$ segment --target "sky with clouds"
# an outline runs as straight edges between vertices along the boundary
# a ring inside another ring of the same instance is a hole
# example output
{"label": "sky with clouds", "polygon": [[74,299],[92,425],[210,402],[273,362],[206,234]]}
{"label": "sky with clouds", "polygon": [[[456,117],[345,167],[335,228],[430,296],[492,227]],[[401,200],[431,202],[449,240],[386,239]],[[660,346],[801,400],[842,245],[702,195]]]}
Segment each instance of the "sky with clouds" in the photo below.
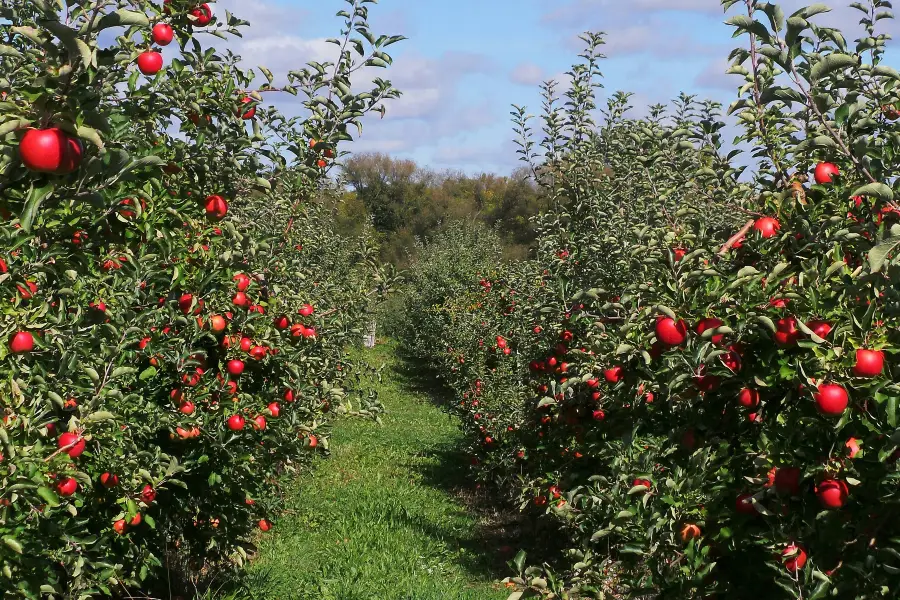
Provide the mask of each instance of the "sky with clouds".
{"label": "sky with clouds", "polygon": [[[620,89],[634,93],[635,116],[647,105],[670,100],[682,91],[722,102],[726,107],[734,98],[741,78],[725,74],[728,52],[744,40],[734,40],[718,0],[381,0],[370,8],[370,22],[375,33],[401,34],[410,39],[390,47],[395,64],[384,74],[404,93],[400,99],[388,102],[386,118],[366,120],[362,136],[352,145],[353,152],[382,151],[439,169],[457,169],[470,173],[487,172],[508,173],[517,166],[509,115],[511,104],[527,105],[532,113],[540,112],[539,84],[548,78],[561,79],[582,48],[578,35],[586,30],[607,32],[602,97]],[[221,0],[215,7],[217,12],[226,8],[252,23],[244,38],[228,44],[249,65],[262,64],[279,74],[301,66],[308,60],[327,60],[335,55],[335,47],[324,40],[337,35],[342,21],[333,15],[347,4],[342,0]],[[818,23],[840,26],[849,40],[856,38],[858,14],[840,2],[832,2],[833,11],[816,19]],[[781,0],[786,15],[809,3],[803,0]],[[887,31],[899,28],[891,21]],[[288,98],[283,109],[290,113]]]}

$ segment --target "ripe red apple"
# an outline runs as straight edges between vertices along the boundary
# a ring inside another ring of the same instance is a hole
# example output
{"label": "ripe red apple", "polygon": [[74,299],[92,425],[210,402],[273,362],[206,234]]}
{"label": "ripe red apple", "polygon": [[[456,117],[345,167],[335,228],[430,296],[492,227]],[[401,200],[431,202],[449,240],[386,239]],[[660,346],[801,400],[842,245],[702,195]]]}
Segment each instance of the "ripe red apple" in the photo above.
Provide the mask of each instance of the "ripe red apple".
{"label": "ripe red apple", "polygon": [[[704,331],[715,329],[725,324],[719,319],[711,317],[707,317],[699,321],[694,329],[698,335],[702,335]],[[724,338],[724,334],[717,334],[712,336],[711,341],[715,344],[720,344]]]}
{"label": "ripe red apple", "polygon": [[229,360],[226,366],[228,373],[233,376],[237,376],[241,375],[244,371],[245,365],[243,361],[237,359]]}
{"label": "ripe red apple", "polygon": [[754,408],[760,404],[760,396],[758,391],[753,389],[745,388],[738,394],[738,402],[743,406],[749,408]]}
{"label": "ripe red apple", "polygon": [[294,391],[290,389],[286,389],[283,395],[283,399],[287,402],[294,402],[295,398]]}
{"label": "ripe red apple", "polygon": [[116,533],[123,536],[127,529],[127,525],[124,519],[119,519],[113,523],[113,528]]}
{"label": "ripe red apple", "polygon": [[309,448],[313,448],[317,447],[318,441],[316,436],[314,435],[310,435],[309,438]]}
{"label": "ripe red apple", "polygon": [[306,303],[298,311],[299,314],[304,317],[310,317],[314,312],[314,307],[310,304]]}
{"label": "ripe red apple", "polygon": [[655,328],[656,337],[661,343],[671,347],[680,346],[687,340],[687,327],[683,320],[676,321],[668,316],[657,320]]}
{"label": "ripe red apple", "polygon": [[248,307],[250,303],[249,299],[244,292],[237,292],[234,296],[232,301],[234,305],[239,307],[244,308]]}
{"label": "ripe red apple", "polygon": [[771,217],[763,217],[756,220],[754,224],[754,229],[759,232],[763,238],[770,238],[776,235],[780,228],[780,224],[778,220]]}
{"label": "ripe red apple", "polygon": [[212,219],[217,221],[222,219],[227,215],[228,209],[228,204],[220,195],[211,195],[206,198],[205,209],[207,216]]}
{"label": "ripe red apple", "polygon": [[188,415],[192,415],[195,411],[195,406],[193,402],[187,401],[180,405],[179,411],[183,414]]}
{"label": "ripe red apple", "polygon": [[754,516],[759,514],[753,503],[752,496],[751,494],[741,494],[736,501],[736,508],[737,512],[747,515],[752,515]]}
{"label": "ripe red apple", "polygon": [[9,343],[9,348],[12,354],[23,354],[30,353],[34,348],[34,340],[33,335],[29,332],[18,332],[11,337]]}
{"label": "ripe red apple", "polygon": [[267,421],[263,415],[257,415],[253,420],[253,428],[257,430],[266,430]]}
{"label": "ripe red apple", "polygon": [[58,440],[58,447],[61,449],[71,445],[71,447],[63,451],[73,459],[78,457],[84,452],[86,445],[85,441],[80,435],[69,432],[61,434]]}
{"label": "ripe red apple", "polygon": [[253,346],[253,342],[250,338],[244,337],[240,341],[240,349],[245,352],[249,352]]}
{"label": "ripe red apple", "polygon": [[313,328],[305,328],[303,332],[303,337],[306,338],[312,338],[316,337],[316,330]]}
{"label": "ripe red apple", "polygon": [[266,519],[262,519],[258,521],[258,526],[261,531],[266,532],[270,531],[272,527],[272,523],[268,520]]}
{"label": "ripe red apple", "polygon": [[644,486],[648,489],[644,491],[649,491],[652,487],[651,481],[647,479],[634,479],[632,483],[632,487],[640,486]]}
{"label": "ripe red apple", "polygon": [[803,569],[807,561],[807,554],[803,548],[793,543],[784,548],[781,554],[784,566],[790,572],[795,573],[798,571]]}
{"label": "ripe red apple", "polygon": [[861,349],[856,350],[856,363],[854,366],[854,374],[860,377],[865,377],[869,378],[878,376],[882,373],[884,365],[884,353],[880,351]]}
{"label": "ripe red apple", "polygon": [[800,484],[801,472],[799,468],[793,467],[781,467],[776,470],[773,483],[775,488],[780,492],[789,494],[795,496],[799,494],[800,490]]}
{"label": "ripe red apple", "polygon": [[212,331],[216,333],[220,333],[224,332],[227,327],[227,322],[225,318],[220,315],[213,315],[210,320],[210,327]]}
{"label": "ripe red apple", "polygon": [[190,11],[190,15],[195,18],[194,24],[201,27],[207,26],[211,22],[213,14],[212,10],[208,4],[205,3],[196,7]]}
{"label": "ripe red apple", "polygon": [[141,523],[142,519],[140,513],[136,513],[135,515],[129,523],[130,526],[137,526]]}
{"label": "ripe red apple", "polygon": [[813,320],[805,324],[814,334],[823,339],[827,338],[827,337],[833,328],[831,324],[822,320]]}
{"label": "ripe red apple", "polygon": [[103,486],[107,488],[111,488],[117,486],[119,482],[119,479],[117,475],[108,472],[104,472],[100,477],[100,481]]}
{"label": "ripe red apple", "polygon": [[597,421],[603,421],[605,418],[605,413],[602,409],[597,409],[592,412],[592,418]]}
{"label": "ripe red apple", "polygon": [[267,408],[271,416],[275,418],[279,417],[280,413],[280,405],[276,402],[272,402],[267,405]]}
{"label": "ripe red apple", "polygon": [[247,275],[243,273],[237,273],[233,278],[237,285],[237,290],[240,292],[245,292],[249,287],[251,282],[251,278]]}
{"label": "ripe red apple", "polygon": [[52,127],[45,129],[28,129],[19,143],[19,154],[24,165],[30,170],[37,172],[59,174],[67,174],[77,169],[81,162],[83,149],[80,140],[71,137],[59,128]]}
{"label": "ripe red apple", "polygon": [[285,315],[281,315],[274,320],[274,325],[277,329],[282,330],[287,329],[290,325],[289,318]]}
{"label": "ripe red apple", "polygon": [[58,494],[65,497],[71,496],[78,490],[78,482],[73,478],[67,477],[62,479],[57,483],[56,487]]}
{"label": "ripe red apple", "polygon": [[823,384],[818,386],[818,391],[814,396],[818,408],[823,414],[832,415],[841,415],[847,407],[849,402],[849,397],[847,392],[842,386],[834,384]]}
{"label": "ripe red apple", "polygon": [[155,500],[156,496],[156,492],[153,487],[148,484],[143,487],[141,494],[141,500],[147,504],[151,504]]}
{"label": "ripe red apple", "polygon": [[826,184],[832,182],[834,176],[839,175],[839,169],[835,164],[828,162],[822,162],[817,164],[814,170],[814,179],[817,184]]}
{"label": "ripe red apple", "polygon": [[227,421],[227,427],[233,431],[237,431],[242,430],[245,424],[244,417],[238,414],[233,414]]}
{"label": "ripe red apple", "polygon": [[193,303],[193,294],[186,293],[181,295],[178,301],[179,308],[184,315],[189,314]]}
{"label": "ripe red apple", "polygon": [[675,262],[679,262],[683,259],[687,252],[686,248],[678,247],[673,250],[674,258]]}
{"label": "ripe red apple", "polygon": [[612,383],[616,383],[622,380],[624,376],[624,369],[620,366],[615,366],[604,371],[604,377],[607,382]]}
{"label": "ripe red apple", "polygon": [[797,321],[795,317],[792,316],[780,319],[776,323],[776,327],[777,331],[774,335],[774,339],[779,346],[786,347],[795,345],[801,336],[801,332],[797,326]]}
{"label": "ripe red apple", "polygon": [[166,46],[174,40],[174,31],[172,27],[165,23],[157,23],[152,29],[151,37],[154,43],[162,46]]}
{"label": "ripe red apple", "polygon": [[[238,115],[244,120],[248,120],[253,118],[256,113],[256,107],[254,106],[247,111],[242,113],[238,110]],[[241,104],[248,104],[254,101],[252,97],[246,96],[241,99]]]}
{"label": "ripe red apple", "polygon": [[149,76],[157,74],[163,68],[163,59],[162,54],[154,51],[145,51],[138,56],[137,61],[138,67],[142,74]]}
{"label": "ripe red apple", "polygon": [[819,484],[816,488],[816,494],[821,503],[825,508],[834,509],[838,509],[844,506],[848,497],[849,489],[846,483],[842,480],[826,479]]}

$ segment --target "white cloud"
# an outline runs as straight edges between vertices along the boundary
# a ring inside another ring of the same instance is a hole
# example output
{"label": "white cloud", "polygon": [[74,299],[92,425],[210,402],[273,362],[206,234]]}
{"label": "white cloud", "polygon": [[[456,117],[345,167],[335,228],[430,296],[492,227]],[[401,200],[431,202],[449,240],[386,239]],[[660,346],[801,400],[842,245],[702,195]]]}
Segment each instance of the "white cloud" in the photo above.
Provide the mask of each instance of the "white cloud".
{"label": "white cloud", "polygon": [[518,64],[510,74],[510,80],[515,83],[522,85],[532,86],[540,84],[544,79],[544,71],[537,65],[530,62],[523,62]]}

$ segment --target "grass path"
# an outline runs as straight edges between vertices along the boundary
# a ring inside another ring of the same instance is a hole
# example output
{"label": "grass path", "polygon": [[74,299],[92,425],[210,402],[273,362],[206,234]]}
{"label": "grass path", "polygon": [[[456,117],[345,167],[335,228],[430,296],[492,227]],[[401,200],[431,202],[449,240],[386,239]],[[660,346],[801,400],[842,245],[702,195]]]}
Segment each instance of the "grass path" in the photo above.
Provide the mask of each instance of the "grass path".
{"label": "grass path", "polygon": [[288,499],[288,513],[277,522],[276,529],[262,540],[259,555],[250,569],[255,597],[278,600],[504,600],[509,594],[493,581],[507,574],[497,548],[484,540],[481,518],[466,509],[464,498],[454,490],[464,478],[463,459],[454,452],[461,436],[455,423],[432,402],[427,393],[416,390],[398,366],[391,345],[381,345],[366,353],[372,365],[387,363],[382,382],[374,383],[388,412],[382,426],[369,422],[350,420],[337,423],[332,438],[332,456],[316,462],[313,472],[299,477]]}

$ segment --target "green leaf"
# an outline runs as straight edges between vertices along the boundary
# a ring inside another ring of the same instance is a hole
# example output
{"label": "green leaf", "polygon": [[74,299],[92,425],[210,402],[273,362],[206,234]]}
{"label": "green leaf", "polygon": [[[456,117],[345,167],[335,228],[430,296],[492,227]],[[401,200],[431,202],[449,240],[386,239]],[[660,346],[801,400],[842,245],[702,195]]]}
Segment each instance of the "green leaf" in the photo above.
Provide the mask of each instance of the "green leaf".
{"label": "green leaf", "polygon": [[868,255],[869,264],[871,273],[879,272],[882,268],[888,256],[900,243],[900,237],[891,237],[870,249]]}
{"label": "green leaf", "polygon": [[894,195],[893,191],[888,185],[879,182],[875,182],[860,187],[854,190],[850,195],[853,196],[873,196],[878,198],[884,202],[889,202],[893,201]]}
{"label": "green leaf", "polygon": [[96,146],[98,149],[103,150],[104,146],[102,139],[98,131],[90,127],[84,126],[79,126],[76,132],[79,138],[86,139]]}
{"label": "green leaf", "polygon": [[23,548],[21,544],[14,538],[10,536],[4,536],[2,539],[5,544],[13,551],[19,554],[23,554]]}
{"label": "green leaf", "polygon": [[106,15],[97,22],[94,29],[98,31],[107,28],[121,26],[134,26],[149,27],[150,23],[145,13],[141,12],[124,9],[120,9],[112,13]]}
{"label": "green leaf", "polygon": [[49,488],[45,486],[41,486],[37,488],[36,492],[49,506],[54,507],[58,506],[60,503],[59,499],[57,495],[54,491]]}
{"label": "green leaf", "polygon": [[43,187],[35,188],[33,187],[30,191],[22,213],[19,218],[21,229],[27,233],[30,233],[39,208],[41,204],[55,189],[55,184],[51,182],[47,182]]}
{"label": "green leaf", "polygon": [[826,56],[823,60],[818,62],[811,68],[809,79],[814,82],[829,74],[858,64],[856,56],[838,53],[834,53]]}

